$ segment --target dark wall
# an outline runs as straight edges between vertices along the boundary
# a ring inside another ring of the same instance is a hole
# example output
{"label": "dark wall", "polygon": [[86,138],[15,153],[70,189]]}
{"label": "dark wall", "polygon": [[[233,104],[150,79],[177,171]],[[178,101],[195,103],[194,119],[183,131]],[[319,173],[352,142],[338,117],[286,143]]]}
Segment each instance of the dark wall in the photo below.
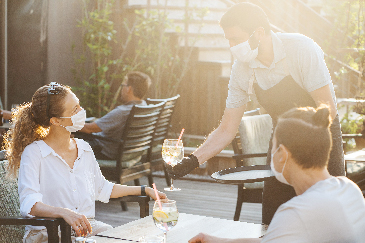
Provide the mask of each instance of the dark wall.
{"label": "dark wall", "polygon": [[41,40],[41,32],[42,4],[44,8],[43,13],[43,20],[47,21],[47,11],[48,13],[47,1],[37,0],[19,0],[15,1],[8,1],[8,105],[21,103],[30,101],[33,94],[40,86],[46,84],[47,56],[47,43],[46,39]]}

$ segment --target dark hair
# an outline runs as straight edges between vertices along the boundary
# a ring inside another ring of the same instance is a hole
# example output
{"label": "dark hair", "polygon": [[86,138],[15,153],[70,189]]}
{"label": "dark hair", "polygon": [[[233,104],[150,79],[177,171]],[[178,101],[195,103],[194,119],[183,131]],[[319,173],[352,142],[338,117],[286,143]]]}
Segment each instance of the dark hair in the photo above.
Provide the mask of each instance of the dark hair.
{"label": "dark hair", "polygon": [[[58,94],[49,94],[48,93],[49,84],[39,88],[34,94],[32,98],[32,102],[21,105],[12,114],[12,122],[14,126],[5,134],[4,141],[4,148],[6,149],[7,157],[9,161],[8,170],[9,168],[10,175],[15,176],[20,164],[21,155],[27,145],[28,145],[35,141],[43,139],[48,135],[50,125],[50,117],[61,117],[64,111],[64,99],[68,93],[72,93],[70,87],[61,85],[55,87]],[[47,96],[49,95],[49,117],[47,117]]]}
{"label": "dark hair", "polygon": [[304,168],[322,168],[327,166],[330,152],[332,145],[332,139],[329,127],[331,123],[330,111],[327,105],[322,105],[315,109],[311,107],[294,108],[286,112],[279,117],[277,125],[275,129],[274,135],[277,145],[282,144],[290,151],[295,161]]}
{"label": "dark hair", "polygon": [[137,98],[143,99],[147,92],[151,83],[151,79],[150,78],[147,74],[137,71],[135,71],[127,73],[126,78],[127,76],[127,83],[128,85],[133,87],[133,92],[134,96],[139,97]]}
{"label": "dark hair", "polygon": [[236,26],[240,27],[242,31],[243,31],[251,35],[258,27],[263,27],[266,34],[270,34],[270,23],[267,16],[261,7],[251,3],[240,3],[232,6],[221,18],[220,22],[220,26],[225,29]]}

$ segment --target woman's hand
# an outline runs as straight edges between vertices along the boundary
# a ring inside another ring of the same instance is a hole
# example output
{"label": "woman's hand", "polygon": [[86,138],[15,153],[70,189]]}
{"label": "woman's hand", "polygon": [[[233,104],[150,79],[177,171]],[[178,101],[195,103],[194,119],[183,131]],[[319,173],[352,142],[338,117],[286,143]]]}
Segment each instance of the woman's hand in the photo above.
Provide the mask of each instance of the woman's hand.
{"label": "woman's hand", "polygon": [[[154,190],[155,189],[149,188],[151,187],[146,187],[145,190],[147,195],[155,200],[157,200]],[[158,194],[161,200],[162,199],[167,199],[167,198],[166,194],[159,191],[158,190]]]}
{"label": "woman's hand", "polygon": [[88,232],[91,233],[92,233],[92,228],[90,223],[86,217],[87,216],[78,213],[66,208],[64,208],[62,214],[63,219],[75,230],[77,236],[86,236]]}

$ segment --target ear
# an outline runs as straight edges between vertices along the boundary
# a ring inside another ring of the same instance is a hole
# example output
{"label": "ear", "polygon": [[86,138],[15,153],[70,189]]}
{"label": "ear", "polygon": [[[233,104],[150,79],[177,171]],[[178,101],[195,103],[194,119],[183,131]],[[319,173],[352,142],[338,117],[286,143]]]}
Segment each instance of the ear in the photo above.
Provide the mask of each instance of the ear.
{"label": "ear", "polygon": [[131,86],[127,86],[127,89],[128,87],[127,93],[134,96],[134,88]]}
{"label": "ear", "polygon": [[280,162],[283,162],[284,164],[285,160],[293,160],[292,154],[291,153],[289,149],[285,146],[281,144],[280,146],[282,146],[280,150],[281,150],[283,154],[282,155],[283,161],[280,160]]}
{"label": "ear", "polygon": [[50,124],[53,125],[59,126],[60,124],[59,119],[55,117],[51,117],[53,118],[50,118]]}
{"label": "ear", "polygon": [[260,40],[261,40],[261,38],[265,36],[266,33],[264,28],[262,27],[258,27],[255,32],[256,38]]}
{"label": "ear", "polygon": [[290,153],[288,149],[282,144],[279,145],[280,148],[278,152],[279,152],[281,156],[280,163],[284,163],[287,159]]}

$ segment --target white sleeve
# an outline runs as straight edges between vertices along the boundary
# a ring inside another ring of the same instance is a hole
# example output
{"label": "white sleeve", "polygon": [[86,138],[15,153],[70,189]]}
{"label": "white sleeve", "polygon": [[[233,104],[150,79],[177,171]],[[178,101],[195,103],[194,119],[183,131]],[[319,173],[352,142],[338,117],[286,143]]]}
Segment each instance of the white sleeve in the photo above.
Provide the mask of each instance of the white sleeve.
{"label": "white sleeve", "polygon": [[262,240],[262,243],[267,243],[267,242],[271,243],[294,242],[304,242],[308,237],[303,223],[299,216],[294,209],[290,208],[286,208],[281,206],[275,214],[271,222],[267,231]]}
{"label": "white sleeve", "polygon": [[99,165],[94,156],[93,157],[94,161],[93,162],[94,166],[95,184],[95,200],[98,200],[105,203],[108,203],[112,192],[113,186],[114,188],[114,183],[110,182],[107,180],[105,178],[102,174],[100,169]]}
{"label": "white sleeve", "polygon": [[19,171],[18,182],[18,188],[20,204],[20,212],[23,217],[34,217],[29,213],[36,202],[42,202],[43,195],[40,192],[39,176],[41,155],[38,146],[27,146],[23,152],[21,158]]}
{"label": "white sleeve", "polygon": [[[244,83],[243,77],[247,77],[247,73],[246,75],[242,63],[236,60],[232,67],[229,83],[228,88],[228,96],[226,100],[226,107],[229,108],[236,108],[240,107],[245,104],[249,101],[249,97],[246,91],[242,88],[245,84]],[[247,85],[245,86],[248,86],[248,82]]]}
{"label": "white sleeve", "polygon": [[331,77],[325,62],[324,57],[324,53],[317,43],[316,43],[311,39],[308,38],[298,49],[298,53],[300,62],[299,64],[300,70],[300,74],[302,78],[303,86],[309,93],[320,88],[328,84],[332,83]]}

